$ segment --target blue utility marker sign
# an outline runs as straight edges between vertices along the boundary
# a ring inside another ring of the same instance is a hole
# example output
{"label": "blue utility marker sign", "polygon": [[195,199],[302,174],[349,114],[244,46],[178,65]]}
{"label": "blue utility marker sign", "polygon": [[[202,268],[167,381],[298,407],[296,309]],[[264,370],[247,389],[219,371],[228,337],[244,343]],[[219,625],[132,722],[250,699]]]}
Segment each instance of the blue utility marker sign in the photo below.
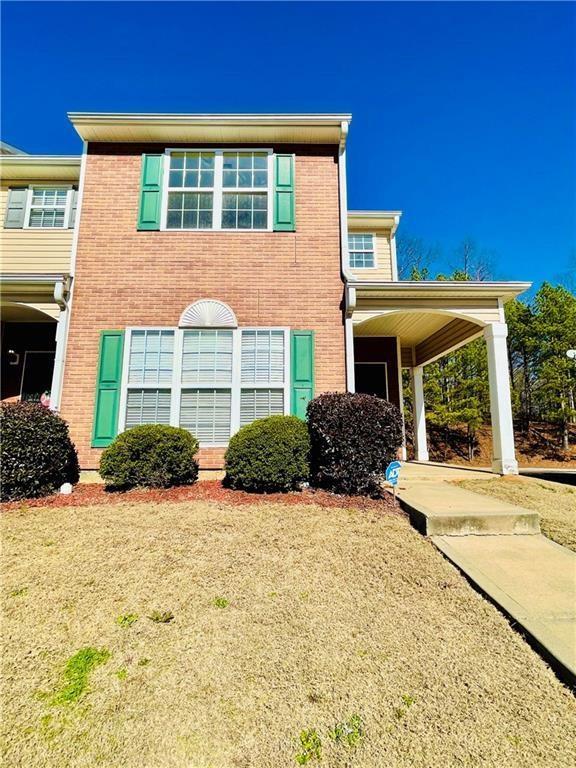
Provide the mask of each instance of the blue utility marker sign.
{"label": "blue utility marker sign", "polygon": [[385,478],[391,485],[396,486],[398,482],[400,469],[401,469],[401,463],[398,461],[392,461],[386,469]]}

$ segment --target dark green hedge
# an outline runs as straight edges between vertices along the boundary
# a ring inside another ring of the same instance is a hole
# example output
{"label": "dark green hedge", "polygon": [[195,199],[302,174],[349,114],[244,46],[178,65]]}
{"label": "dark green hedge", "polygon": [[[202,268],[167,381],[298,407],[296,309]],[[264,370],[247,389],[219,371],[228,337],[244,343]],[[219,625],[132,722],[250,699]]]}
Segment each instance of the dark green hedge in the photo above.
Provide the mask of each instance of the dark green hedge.
{"label": "dark green hedge", "polygon": [[63,483],[77,483],[79,478],[79,466],[75,448],[69,437],[68,424],[47,408],[37,403],[23,402],[24,403],[2,404],[0,415],[0,461],[1,497],[3,501],[39,497],[56,492]]}
{"label": "dark green hedge", "polygon": [[326,393],[309,402],[307,413],[311,444],[311,481],[313,485],[343,494],[379,495],[387,463],[397,458],[397,452],[402,443],[402,418],[399,409],[391,403],[372,395],[345,393]]}
{"label": "dark green hedge", "polygon": [[162,425],[142,425],[127,430],[119,435],[103,453],[100,462],[100,474],[108,485],[121,489],[140,486],[157,487],[165,487],[195,483],[198,476],[198,464],[195,458],[199,446],[197,439],[184,429]]}
{"label": "dark green hedge", "polygon": [[226,484],[233,488],[257,492],[269,492],[286,491],[296,488],[302,482],[308,480],[309,470],[309,438],[306,423],[294,416],[277,415],[255,421],[243,427],[231,438],[225,459],[226,477]]}

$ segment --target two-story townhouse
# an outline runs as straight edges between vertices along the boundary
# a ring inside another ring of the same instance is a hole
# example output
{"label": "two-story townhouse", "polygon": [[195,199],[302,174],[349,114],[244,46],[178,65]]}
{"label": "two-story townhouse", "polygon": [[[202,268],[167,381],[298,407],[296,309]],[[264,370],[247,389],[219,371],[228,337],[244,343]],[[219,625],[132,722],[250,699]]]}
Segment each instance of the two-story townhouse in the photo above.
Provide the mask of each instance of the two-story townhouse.
{"label": "two-story townhouse", "polygon": [[[51,393],[57,398],[61,382],[62,356],[64,348],[65,314],[70,285],[70,266],[80,166],[80,156],[45,156],[31,155],[0,141],[0,219],[2,226],[0,233],[0,308],[2,351],[0,392],[2,400],[44,400]],[[57,347],[60,359],[55,366]]]}
{"label": "two-story townhouse", "polygon": [[70,297],[60,318],[51,403],[69,422],[83,468],[96,467],[101,452],[120,430],[142,423],[163,423],[184,426],[200,438],[202,467],[220,467],[229,437],[245,423],[276,412],[304,416],[309,399],[322,391],[364,391],[392,400],[403,408],[402,369],[409,369],[413,380],[416,459],[427,460],[422,367],[482,334],[488,347],[495,472],[516,472],[503,303],[527,288],[528,283],[420,282],[398,281],[395,238],[400,211],[348,211],[346,185],[346,146],[350,115],[204,115],[72,113],[69,117],[83,141],[75,231],[71,244]]}

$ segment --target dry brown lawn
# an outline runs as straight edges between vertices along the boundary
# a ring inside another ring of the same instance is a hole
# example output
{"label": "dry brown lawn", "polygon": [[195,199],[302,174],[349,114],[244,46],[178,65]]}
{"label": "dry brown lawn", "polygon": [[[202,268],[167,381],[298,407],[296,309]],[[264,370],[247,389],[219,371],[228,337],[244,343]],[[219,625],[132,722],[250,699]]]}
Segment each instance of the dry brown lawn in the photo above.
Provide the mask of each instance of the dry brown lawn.
{"label": "dry brown lawn", "polygon": [[468,480],[457,483],[459,486],[478,493],[482,493],[496,497],[502,500],[534,510],[539,513],[542,532],[551,539],[576,552],[576,487],[522,476],[509,476],[487,480]]}
{"label": "dry brown lawn", "polygon": [[[199,502],[162,504],[111,504],[95,507],[9,511],[3,519],[3,766],[73,768],[280,768],[297,765],[300,732],[314,729],[322,743],[322,761],[312,758],[307,765],[333,768],[560,767],[575,765],[576,705],[574,698],[492,605],[483,600],[447,561],[398,514],[307,506],[266,505],[234,507],[223,504]],[[67,660],[86,646],[111,654],[90,672],[87,689],[67,704],[63,676]],[[355,747],[329,737],[335,724],[359,716],[363,735]],[[174,620],[158,624],[146,617],[153,611],[172,611]]]}

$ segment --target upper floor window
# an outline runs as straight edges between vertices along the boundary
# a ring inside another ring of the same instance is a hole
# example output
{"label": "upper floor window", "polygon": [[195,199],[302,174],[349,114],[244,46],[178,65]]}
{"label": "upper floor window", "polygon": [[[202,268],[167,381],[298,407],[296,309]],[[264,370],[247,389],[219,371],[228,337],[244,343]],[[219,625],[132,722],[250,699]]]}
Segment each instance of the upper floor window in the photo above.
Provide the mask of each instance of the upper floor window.
{"label": "upper floor window", "polygon": [[168,151],[166,158],[167,170],[166,177],[164,225],[165,229],[216,230],[268,230],[272,228],[271,209],[272,154],[268,151],[249,151],[204,150],[198,151]]}
{"label": "upper floor window", "polygon": [[354,233],[348,235],[349,263],[351,268],[374,268],[376,265],[375,261],[374,238],[373,234],[358,234]]}
{"label": "upper floor window", "polygon": [[67,221],[69,190],[65,188],[34,187],[30,190],[29,197],[29,211],[27,221],[27,226],[31,228],[63,228],[67,226]]}
{"label": "upper floor window", "polygon": [[72,228],[74,224],[77,192],[70,186],[32,186],[28,187],[14,187],[9,190],[4,227],[9,228],[32,228],[57,229]]}

